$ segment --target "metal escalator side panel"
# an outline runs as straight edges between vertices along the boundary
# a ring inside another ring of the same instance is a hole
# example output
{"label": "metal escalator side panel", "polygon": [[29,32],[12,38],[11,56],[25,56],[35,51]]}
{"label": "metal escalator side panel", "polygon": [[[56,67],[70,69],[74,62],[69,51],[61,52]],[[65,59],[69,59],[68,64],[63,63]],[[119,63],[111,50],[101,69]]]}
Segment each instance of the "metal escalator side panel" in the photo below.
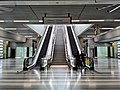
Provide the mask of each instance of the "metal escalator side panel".
{"label": "metal escalator side panel", "polygon": [[76,33],[75,32],[75,31],[71,25],[71,29],[76,43],[78,51],[79,51],[79,54],[81,54],[81,50],[83,49],[79,40]]}
{"label": "metal escalator side panel", "polygon": [[40,52],[44,42],[44,40],[48,31],[49,25],[48,25],[45,31],[41,40],[41,42],[40,40],[36,51],[33,57],[34,57],[33,60],[33,64],[27,67],[28,68],[34,67],[36,63]]}
{"label": "metal escalator side panel", "polygon": [[51,57],[52,59],[52,51],[54,46],[55,38],[55,32],[56,34],[55,29],[55,25],[53,25],[53,26],[50,38],[47,50],[46,55],[46,57]]}
{"label": "metal escalator side panel", "polygon": [[72,52],[70,44],[70,42],[67,29],[66,25],[64,31],[64,35],[65,41],[64,39],[66,49],[66,53],[68,53],[65,55],[69,55],[65,57],[72,56]]}
{"label": "metal escalator side panel", "polygon": [[52,26],[51,25],[48,29],[45,39],[42,46],[41,50],[37,59],[36,65],[34,66],[40,66],[41,64],[41,58],[45,57],[47,50],[50,38],[52,30]]}
{"label": "metal escalator side panel", "polygon": [[67,29],[70,42],[70,44],[73,56],[77,56],[75,55],[79,53],[77,52],[79,52],[74,38],[73,33],[70,26],[68,26]]}

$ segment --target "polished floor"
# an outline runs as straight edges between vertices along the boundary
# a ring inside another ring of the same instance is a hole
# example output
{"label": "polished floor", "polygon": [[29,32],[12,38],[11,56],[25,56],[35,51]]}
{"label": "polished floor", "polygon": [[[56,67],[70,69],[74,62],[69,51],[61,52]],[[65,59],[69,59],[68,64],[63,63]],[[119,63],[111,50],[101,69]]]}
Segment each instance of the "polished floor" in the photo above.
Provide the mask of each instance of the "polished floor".
{"label": "polished floor", "polygon": [[53,66],[49,69],[41,72],[38,70],[31,70],[23,72],[21,72],[22,68],[23,59],[0,59],[0,90],[120,90],[120,60],[118,59],[108,59],[105,58],[101,59],[96,59],[95,62],[95,71],[91,71],[87,69],[85,71],[84,69],[76,71],[71,70],[70,71],[66,65],[59,65],[61,66],[55,65]]}

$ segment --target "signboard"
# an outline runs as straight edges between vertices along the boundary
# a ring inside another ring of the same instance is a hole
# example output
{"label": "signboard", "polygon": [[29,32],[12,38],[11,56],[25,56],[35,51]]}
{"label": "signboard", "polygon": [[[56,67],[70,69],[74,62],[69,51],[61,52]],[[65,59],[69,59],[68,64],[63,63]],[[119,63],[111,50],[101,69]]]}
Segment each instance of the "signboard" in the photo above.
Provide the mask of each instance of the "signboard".
{"label": "signboard", "polygon": [[71,22],[71,18],[69,17],[64,18],[66,17],[63,18],[55,18],[51,17],[53,18],[49,17],[44,17],[43,20],[44,24],[70,24]]}

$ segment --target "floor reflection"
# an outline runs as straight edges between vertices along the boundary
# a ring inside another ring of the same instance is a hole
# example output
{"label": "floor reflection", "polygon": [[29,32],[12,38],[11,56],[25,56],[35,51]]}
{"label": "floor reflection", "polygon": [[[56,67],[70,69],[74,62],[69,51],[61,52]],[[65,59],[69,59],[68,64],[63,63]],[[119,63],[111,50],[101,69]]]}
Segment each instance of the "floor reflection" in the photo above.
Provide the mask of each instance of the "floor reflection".
{"label": "floor reflection", "polygon": [[[22,68],[22,62],[21,62],[18,60],[17,59],[15,63],[10,63],[10,59],[8,60],[0,60],[0,82],[0,90],[109,90],[119,90],[120,86],[120,66],[119,64],[120,60],[118,59],[97,59],[97,61],[95,61],[95,71],[91,71],[88,69],[79,69],[78,71],[70,70],[66,65],[60,66],[53,66],[51,67],[47,70],[43,71],[37,70],[35,69],[20,73],[17,73],[16,69],[17,70],[22,70],[19,68]],[[15,68],[5,68],[11,66],[11,67],[15,66]],[[11,60],[12,62],[15,60]],[[17,66],[18,64],[18,68]]]}

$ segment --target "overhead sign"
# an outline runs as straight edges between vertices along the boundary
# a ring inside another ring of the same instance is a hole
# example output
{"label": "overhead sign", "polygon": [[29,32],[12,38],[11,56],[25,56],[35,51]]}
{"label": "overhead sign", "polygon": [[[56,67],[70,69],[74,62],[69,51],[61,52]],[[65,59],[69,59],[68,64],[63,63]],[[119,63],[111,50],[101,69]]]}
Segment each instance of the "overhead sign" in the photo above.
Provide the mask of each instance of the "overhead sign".
{"label": "overhead sign", "polygon": [[51,17],[53,18],[49,17],[44,17],[43,20],[44,24],[70,24],[71,22],[71,18],[69,17],[64,18],[66,17],[63,18],[55,18]]}

